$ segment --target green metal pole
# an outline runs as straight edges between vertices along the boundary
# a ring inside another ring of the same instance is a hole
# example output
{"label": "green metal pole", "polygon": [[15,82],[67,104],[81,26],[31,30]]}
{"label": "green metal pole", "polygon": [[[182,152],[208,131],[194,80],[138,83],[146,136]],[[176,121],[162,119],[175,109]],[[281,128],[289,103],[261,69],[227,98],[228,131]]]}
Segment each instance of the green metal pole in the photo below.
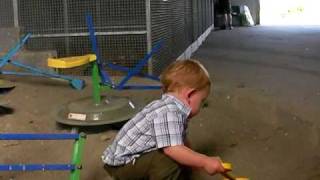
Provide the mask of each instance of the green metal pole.
{"label": "green metal pole", "polygon": [[101,100],[100,91],[100,78],[99,73],[98,66],[96,62],[93,63],[92,73],[92,77],[93,93],[93,98],[94,102],[96,105],[100,104]]}
{"label": "green metal pole", "polygon": [[81,159],[83,152],[84,145],[86,137],[86,134],[84,133],[80,133],[79,139],[74,142],[72,158],[72,162],[70,162],[76,166],[74,170],[72,171],[71,172],[70,176],[70,180],[80,180],[80,172],[82,168]]}

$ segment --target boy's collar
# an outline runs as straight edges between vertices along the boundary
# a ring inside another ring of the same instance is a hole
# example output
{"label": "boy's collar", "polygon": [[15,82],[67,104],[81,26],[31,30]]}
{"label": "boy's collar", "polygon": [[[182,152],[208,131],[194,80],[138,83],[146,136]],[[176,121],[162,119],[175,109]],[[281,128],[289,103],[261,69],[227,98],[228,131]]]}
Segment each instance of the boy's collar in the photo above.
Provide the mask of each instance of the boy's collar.
{"label": "boy's collar", "polygon": [[188,116],[189,116],[191,112],[191,108],[177,97],[175,95],[166,93],[167,94],[163,94],[162,97],[162,98],[166,97],[170,97],[170,98],[174,99],[174,101],[181,110]]}

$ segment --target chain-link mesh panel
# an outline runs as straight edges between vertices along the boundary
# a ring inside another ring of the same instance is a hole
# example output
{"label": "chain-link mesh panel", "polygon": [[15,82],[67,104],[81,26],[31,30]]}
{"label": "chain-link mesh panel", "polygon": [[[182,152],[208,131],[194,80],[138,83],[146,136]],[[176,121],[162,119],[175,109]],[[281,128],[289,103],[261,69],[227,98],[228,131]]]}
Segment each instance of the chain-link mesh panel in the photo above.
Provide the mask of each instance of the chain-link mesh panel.
{"label": "chain-link mesh panel", "polygon": [[60,33],[64,33],[64,7],[63,0],[18,0],[19,21],[19,25],[22,32],[30,32],[34,34],[41,34],[48,33],[46,34]]}
{"label": "chain-link mesh panel", "polygon": [[[93,16],[95,29],[98,36],[98,45],[105,63],[114,63],[126,66],[133,67],[137,62],[147,52],[146,31],[146,9],[145,0],[54,0],[19,0],[19,20],[23,32],[30,32],[34,34],[27,45],[27,49],[36,50],[46,50],[51,49],[56,50],[59,57],[71,56],[87,54],[91,52],[91,45],[89,39],[86,21],[86,16],[89,12]],[[84,72],[74,72],[71,74],[84,75],[90,75],[86,69]],[[63,72],[71,72],[64,70]]]}
{"label": "chain-link mesh panel", "polygon": [[[186,48],[198,38],[207,28],[213,24],[213,0],[171,0],[167,1],[159,0],[150,0],[151,22],[151,42],[147,42],[148,33],[146,11],[148,0],[39,0],[18,0],[19,25],[23,33],[30,31],[33,35],[27,46],[28,49],[39,50],[56,50],[59,57],[81,55],[92,52],[88,34],[85,15],[89,13],[93,15],[96,32],[98,36],[98,41],[101,53],[105,61],[127,66],[133,67],[136,63],[147,51],[148,44],[152,42],[153,45],[160,40],[165,40],[164,46],[161,49],[153,58],[152,67],[153,73],[157,75],[171,62],[184,52]],[[80,75],[88,75],[88,71],[74,73]],[[9,2],[11,1],[2,0],[0,4],[3,6],[5,1]]]}
{"label": "chain-link mesh panel", "polygon": [[85,16],[89,11],[94,17],[95,27],[96,31],[110,32],[127,31],[140,31],[146,29],[145,0],[134,0],[136,1],[128,0],[81,0],[68,0],[67,6],[68,18],[68,26],[71,32],[83,32],[87,30],[85,24]]}
{"label": "chain-link mesh panel", "polygon": [[57,33],[64,33],[87,32],[85,16],[88,13],[94,16],[95,25],[97,31],[126,31],[145,30],[145,0],[137,0],[133,1],[129,0],[53,0],[19,0],[19,17],[20,25],[24,31],[41,34],[46,33],[50,34]]}
{"label": "chain-link mesh panel", "polygon": [[[116,35],[112,36],[97,36],[97,40],[99,45],[103,63],[111,63],[128,67],[133,67],[139,60],[143,58],[146,51],[147,51],[146,36],[144,35]],[[84,36],[78,37],[53,37],[31,38],[28,42],[27,47],[31,50],[45,50],[56,49],[58,53],[58,57],[63,57],[71,55],[73,56],[86,54],[91,53],[91,45],[88,36]],[[60,72],[65,74],[84,75],[90,75],[90,72],[87,66],[69,70],[61,70]],[[112,72],[113,74],[116,72]]]}
{"label": "chain-link mesh panel", "polygon": [[11,0],[1,0],[0,3],[0,28],[3,27],[12,27],[14,26],[14,22],[13,5],[13,1]]}
{"label": "chain-link mesh panel", "polygon": [[193,34],[194,40],[195,40],[202,34],[213,24],[214,18],[214,0],[202,0],[200,1],[196,0],[192,0],[193,10],[192,15],[193,13]]}
{"label": "chain-link mesh panel", "polygon": [[213,24],[213,0],[186,0],[182,1],[178,0],[162,1],[151,1],[151,9],[152,31],[152,40],[153,44],[161,39],[165,39],[165,45],[162,49],[160,54],[156,55],[153,59],[153,70],[154,74],[160,74],[164,67],[166,67],[169,63],[173,61],[190,45]]}

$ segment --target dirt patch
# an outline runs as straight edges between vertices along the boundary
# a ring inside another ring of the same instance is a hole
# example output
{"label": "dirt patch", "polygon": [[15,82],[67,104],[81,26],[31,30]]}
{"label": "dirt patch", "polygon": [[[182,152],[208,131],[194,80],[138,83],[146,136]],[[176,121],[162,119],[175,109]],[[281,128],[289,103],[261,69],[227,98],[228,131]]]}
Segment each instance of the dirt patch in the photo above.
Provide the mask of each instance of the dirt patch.
{"label": "dirt patch", "polygon": [[[276,97],[261,90],[248,88],[243,84],[233,87],[222,84],[216,83],[214,91],[208,99],[208,107],[204,108],[198,117],[190,121],[189,132],[189,138],[194,149],[207,154],[220,156],[223,160],[233,163],[234,173],[256,179],[262,180],[279,179],[287,180],[296,179],[303,179],[314,180],[320,178],[319,127],[312,120],[314,114],[319,115],[315,113],[310,117],[304,114],[304,111],[277,99]],[[57,125],[51,112],[61,105],[72,100],[91,95],[91,83],[82,91],[76,91],[69,87],[67,83],[50,79],[34,78],[10,78],[16,84],[16,88],[2,99],[9,103],[6,107],[7,111],[1,110],[0,123],[1,133],[69,133],[72,127]],[[0,162],[7,163],[67,163],[71,160],[72,142],[66,141],[0,141]],[[110,179],[108,174],[104,172],[100,158],[102,151],[112,140],[118,131],[115,127],[107,126],[79,128],[88,134],[83,159],[83,169],[81,173],[81,179],[99,180]],[[0,174],[0,179],[7,180],[23,180],[27,179],[40,180],[46,180],[67,179],[69,175],[67,172],[7,172]],[[146,103],[160,96],[160,91],[125,91],[121,92],[111,91],[107,93],[113,95],[126,96],[138,99]],[[194,172],[194,179],[222,179],[218,176],[210,177],[201,172]]]}

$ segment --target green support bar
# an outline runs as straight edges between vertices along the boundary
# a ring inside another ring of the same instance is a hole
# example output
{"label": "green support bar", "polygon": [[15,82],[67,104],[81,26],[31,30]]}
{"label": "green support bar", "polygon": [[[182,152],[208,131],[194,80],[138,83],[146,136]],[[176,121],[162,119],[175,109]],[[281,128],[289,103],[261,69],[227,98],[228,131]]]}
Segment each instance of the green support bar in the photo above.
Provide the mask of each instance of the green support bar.
{"label": "green support bar", "polygon": [[75,165],[75,168],[72,172],[71,170],[70,180],[80,180],[80,172],[82,168],[82,162],[81,162],[85,140],[86,138],[86,134],[84,133],[80,133],[79,139],[74,142],[72,158],[72,162],[71,163]]}
{"label": "green support bar", "polygon": [[95,63],[91,63],[93,64],[92,73],[92,81],[93,85],[92,83],[93,89],[93,98],[94,102],[96,105],[100,104],[101,100],[100,91],[100,79],[98,67],[96,62],[93,62]]}
{"label": "green support bar", "polygon": [[110,86],[106,85],[102,85],[100,84],[101,80],[99,73],[99,71],[98,66],[96,62],[93,62],[92,72],[92,76],[93,96],[94,103],[95,105],[99,105],[101,102],[101,93],[102,91],[106,91],[112,89]]}

